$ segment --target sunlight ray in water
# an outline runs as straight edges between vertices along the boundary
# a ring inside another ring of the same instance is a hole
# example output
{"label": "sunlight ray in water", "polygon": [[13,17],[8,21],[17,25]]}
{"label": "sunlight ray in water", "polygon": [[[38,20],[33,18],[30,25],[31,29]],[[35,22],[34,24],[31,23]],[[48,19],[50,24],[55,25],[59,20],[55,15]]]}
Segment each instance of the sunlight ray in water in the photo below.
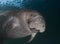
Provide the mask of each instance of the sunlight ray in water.
{"label": "sunlight ray in water", "polygon": [[0,5],[3,6],[13,6],[20,7],[22,4],[23,0],[2,0],[4,1],[0,0]]}

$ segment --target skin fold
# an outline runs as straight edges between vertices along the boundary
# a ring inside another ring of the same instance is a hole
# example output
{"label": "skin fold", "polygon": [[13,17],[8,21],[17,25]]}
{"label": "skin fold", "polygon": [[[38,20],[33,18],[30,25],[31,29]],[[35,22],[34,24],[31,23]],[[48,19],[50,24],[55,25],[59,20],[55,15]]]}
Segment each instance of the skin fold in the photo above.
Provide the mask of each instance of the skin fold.
{"label": "skin fold", "polygon": [[[20,10],[20,11],[13,13],[15,12],[10,12],[6,15],[2,15],[6,17],[7,15],[8,17],[8,18],[4,23],[2,27],[3,28],[2,31],[4,37],[13,38],[20,38],[25,37],[31,35],[31,37],[29,41],[26,42],[31,42],[34,38],[38,31],[39,32],[41,33],[45,31],[45,21],[43,17],[39,12],[31,10]],[[14,15],[9,15],[12,14]]]}

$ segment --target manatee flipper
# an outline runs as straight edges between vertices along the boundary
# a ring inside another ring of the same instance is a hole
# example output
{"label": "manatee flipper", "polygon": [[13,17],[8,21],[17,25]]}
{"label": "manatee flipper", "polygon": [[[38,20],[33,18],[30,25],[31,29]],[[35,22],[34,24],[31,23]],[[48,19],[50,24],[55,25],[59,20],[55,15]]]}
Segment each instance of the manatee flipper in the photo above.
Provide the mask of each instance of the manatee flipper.
{"label": "manatee flipper", "polygon": [[37,33],[32,33],[31,36],[30,40],[26,42],[28,42],[28,43],[32,41],[34,38],[36,34]]}

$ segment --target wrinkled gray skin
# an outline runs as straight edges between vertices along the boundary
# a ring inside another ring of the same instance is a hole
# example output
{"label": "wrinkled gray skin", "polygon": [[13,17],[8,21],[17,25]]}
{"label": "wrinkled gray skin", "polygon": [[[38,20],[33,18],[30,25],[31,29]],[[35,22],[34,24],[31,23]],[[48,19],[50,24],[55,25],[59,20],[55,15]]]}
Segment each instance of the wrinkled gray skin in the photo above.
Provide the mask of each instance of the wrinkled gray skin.
{"label": "wrinkled gray skin", "polygon": [[[42,33],[43,32],[45,31],[45,21],[42,15],[39,13],[35,11],[29,10],[22,10],[18,12],[17,11],[16,15],[9,15],[11,16],[7,19],[9,20],[6,20],[2,27],[3,28],[3,32],[2,30],[4,36],[10,38],[20,38],[25,37],[31,35],[31,39],[27,42],[31,42],[37,33],[38,32]],[[7,10],[7,12],[8,12],[8,11]],[[6,16],[6,15],[5,14],[5,16]]]}

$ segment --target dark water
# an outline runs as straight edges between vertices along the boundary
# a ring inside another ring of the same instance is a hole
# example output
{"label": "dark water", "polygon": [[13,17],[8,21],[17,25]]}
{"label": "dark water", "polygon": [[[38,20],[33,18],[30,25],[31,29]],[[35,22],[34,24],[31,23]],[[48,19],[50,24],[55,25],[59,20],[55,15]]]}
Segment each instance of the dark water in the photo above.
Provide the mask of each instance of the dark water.
{"label": "dark water", "polygon": [[[60,15],[59,15],[59,9],[60,7],[59,7],[60,4],[58,4],[59,2],[58,0],[49,0],[49,1],[48,0],[32,0],[33,1],[23,2],[23,7],[21,8],[16,6],[12,6],[12,8],[10,6],[8,7],[8,6],[6,6],[7,8],[4,8],[4,10],[12,10],[13,9],[14,10],[24,9],[24,8],[27,8],[27,9],[33,9],[33,10],[36,10],[42,13],[41,14],[43,15],[46,21],[46,24],[47,24],[46,31],[44,33],[41,34],[41,33],[38,33],[35,38],[31,43],[26,43],[26,41],[25,41],[26,39],[25,38],[21,38],[21,39],[6,39],[4,40],[3,44],[59,44],[60,42],[59,41],[60,41],[59,19],[60,17],[59,17]],[[10,8],[9,8],[10,7]],[[14,8],[14,9],[13,8]]]}

